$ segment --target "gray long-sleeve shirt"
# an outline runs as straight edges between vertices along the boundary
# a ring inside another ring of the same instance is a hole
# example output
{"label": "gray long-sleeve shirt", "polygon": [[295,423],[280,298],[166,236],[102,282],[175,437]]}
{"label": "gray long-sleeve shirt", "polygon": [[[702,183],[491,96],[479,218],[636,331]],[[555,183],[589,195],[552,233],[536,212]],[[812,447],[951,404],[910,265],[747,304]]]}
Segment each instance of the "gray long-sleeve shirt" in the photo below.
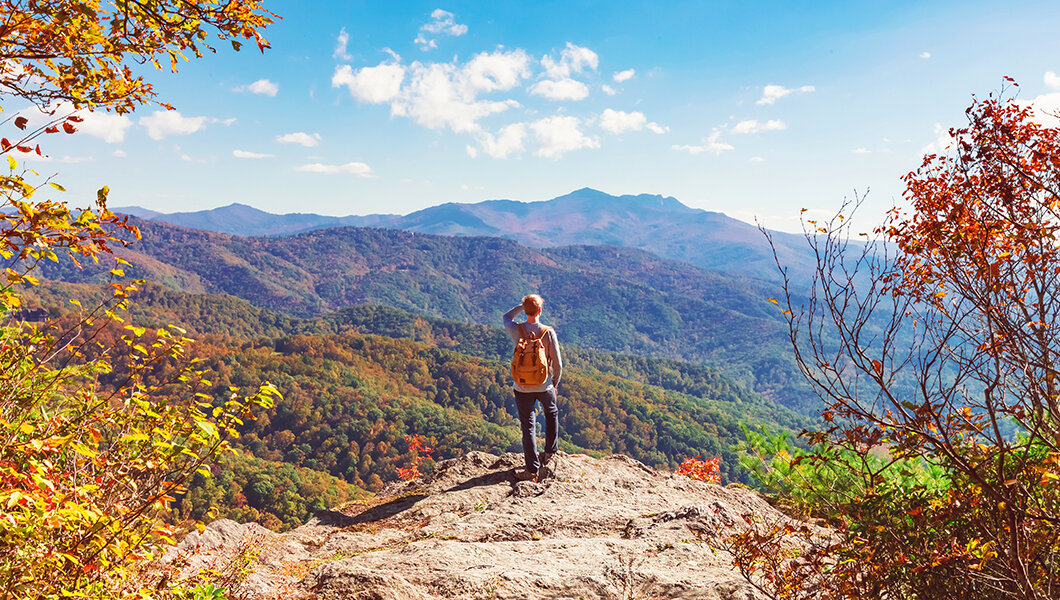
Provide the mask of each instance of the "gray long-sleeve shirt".
{"label": "gray long-sleeve shirt", "polygon": [[[515,391],[524,392],[541,392],[558,385],[561,379],[563,366],[561,353],[555,329],[550,327],[545,336],[545,348],[549,360],[550,376],[544,383],[538,386],[526,386],[514,384]],[[518,342],[519,338],[518,326],[513,318],[524,310],[521,304],[504,313],[503,322],[514,342]],[[543,324],[526,322],[525,327],[528,334],[535,334],[541,330]]]}

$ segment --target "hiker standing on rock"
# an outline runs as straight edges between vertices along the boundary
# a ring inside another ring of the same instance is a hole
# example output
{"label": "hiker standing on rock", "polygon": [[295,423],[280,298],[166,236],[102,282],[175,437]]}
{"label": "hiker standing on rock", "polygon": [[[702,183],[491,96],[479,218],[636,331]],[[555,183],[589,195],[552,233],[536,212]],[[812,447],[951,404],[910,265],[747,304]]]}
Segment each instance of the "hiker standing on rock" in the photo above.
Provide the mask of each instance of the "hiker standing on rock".
{"label": "hiker standing on rock", "polygon": [[[558,419],[557,390],[562,374],[562,359],[555,330],[539,322],[543,306],[543,300],[540,295],[532,294],[525,297],[521,304],[504,313],[503,322],[516,344],[511,369],[514,382],[514,391],[520,422],[525,461],[525,471],[516,471],[516,477],[521,480],[535,479],[541,466],[546,465],[558,449]],[[536,402],[541,403],[545,416],[545,451],[538,457],[536,440]],[[520,311],[526,313],[526,321],[518,324],[513,320]]]}

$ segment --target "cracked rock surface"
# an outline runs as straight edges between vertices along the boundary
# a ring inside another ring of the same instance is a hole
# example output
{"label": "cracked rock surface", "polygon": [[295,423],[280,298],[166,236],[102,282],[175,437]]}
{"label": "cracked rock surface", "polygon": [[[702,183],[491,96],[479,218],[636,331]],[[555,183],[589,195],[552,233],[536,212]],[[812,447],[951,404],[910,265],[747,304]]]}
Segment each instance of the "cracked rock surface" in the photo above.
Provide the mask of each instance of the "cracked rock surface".
{"label": "cracked rock surface", "polygon": [[746,513],[771,521],[785,518],[755,492],[741,487],[723,487],[656,470],[620,454],[600,459],[561,453],[553,459],[551,476],[540,482],[516,482],[513,469],[522,465],[522,454],[492,455],[473,451],[464,456],[438,463],[433,473],[420,479],[390,486],[367,504],[351,504],[321,513],[300,528],[280,535],[253,524],[241,525],[225,519],[210,524],[203,533],[192,533],[164,559],[178,566],[185,578],[206,569],[227,574],[230,597],[299,599],[414,600],[437,598],[496,599],[631,599],[670,598],[751,600],[757,596],[732,567],[730,556],[708,544],[742,528]]}

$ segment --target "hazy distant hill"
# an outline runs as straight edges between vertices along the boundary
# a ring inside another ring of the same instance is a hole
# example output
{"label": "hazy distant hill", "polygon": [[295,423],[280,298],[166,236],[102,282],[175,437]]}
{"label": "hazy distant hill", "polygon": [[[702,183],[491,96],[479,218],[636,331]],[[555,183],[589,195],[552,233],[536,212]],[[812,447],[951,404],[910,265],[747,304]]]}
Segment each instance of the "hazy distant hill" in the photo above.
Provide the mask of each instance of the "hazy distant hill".
{"label": "hazy distant hill", "polygon": [[[379,227],[454,236],[492,236],[509,238],[534,247],[611,244],[647,250],[666,258],[686,261],[701,267],[777,280],[778,274],[772,253],[763,235],[753,226],[720,213],[688,207],[674,198],[648,194],[613,196],[587,187],[551,200],[539,202],[494,200],[471,204],[446,203],[406,215],[380,215],[331,217],[309,214],[274,215],[240,204],[192,213],[159,214],[136,207],[114,209],[151,219],[194,228],[246,236],[282,235],[345,225]],[[797,279],[809,273],[813,263],[802,236],[774,232],[779,257]]]}
{"label": "hazy distant hill", "polygon": [[244,236],[269,236],[286,235],[324,228],[348,226],[385,226],[395,219],[396,215],[378,215],[335,217],[306,213],[272,214],[244,204],[234,203],[229,205],[209,210],[166,214],[134,206],[113,208],[115,212],[127,214],[149,220],[154,220],[197,229]]}
{"label": "hazy distant hill", "polygon": [[[799,405],[808,397],[806,388],[791,359],[786,327],[767,297],[777,295],[773,284],[735,277],[660,258],[642,251],[612,246],[577,246],[537,250],[501,238],[436,236],[381,229],[351,227],[313,231],[292,236],[247,238],[179,227],[158,222],[135,220],[144,232],[143,241],[120,253],[133,264],[125,273],[191,292],[226,293],[243,298],[258,306],[298,316],[314,316],[351,305],[369,303],[392,306],[417,313],[482,323],[499,323],[500,314],[531,289],[546,296],[548,319],[560,328],[562,339],[583,347],[702,362],[714,365],[760,392],[789,405]],[[106,278],[108,266],[76,268],[48,264],[43,275],[70,281],[98,281]]]}

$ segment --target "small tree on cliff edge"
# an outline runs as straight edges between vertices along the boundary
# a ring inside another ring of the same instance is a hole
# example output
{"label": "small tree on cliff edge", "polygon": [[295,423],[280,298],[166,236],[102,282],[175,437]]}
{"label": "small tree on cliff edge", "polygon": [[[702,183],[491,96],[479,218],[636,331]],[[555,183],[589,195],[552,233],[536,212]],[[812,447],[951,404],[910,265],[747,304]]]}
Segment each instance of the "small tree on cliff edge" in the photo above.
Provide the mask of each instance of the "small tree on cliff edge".
{"label": "small tree on cliff edge", "polygon": [[[965,127],[952,129],[948,153],[926,155],[920,168],[904,177],[909,210],[895,208],[865,247],[851,242],[851,226],[842,214],[827,223],[805,222],[818,262],[813,291],[803,305],[785,285],[790,335],[800,367],[826,403],[822,415],[829,429],[808,435],[816,450],[786,462],[791,476],[839,469],[846,474],[840,487],[834,477],[793,477],[786,483],[839,533],[827,536],[792,524],[757,525],[728,542],[738,564],[750,581],[774,598],[1060,598],[1060,402],[1060,130],[1037,124],[1030,109],[1002,94],[972,101]],[[793,534],[807,544],[795,558],[766,556],[770,545]]]}
{"label": "small tree on cliff edge", "polygon": [[174,532],[158,518],[173,494],[195,471],[203,471],[237,433],[236,428],[255,406],[267,405],[276,392],[267,384],[246,399],[229,390],[220,398],[185,354],[185,340],[176,328],[152,330],[122,323],[120,312],[135,286],[112,282],[106,299],[94,306],[80,306],[75,313],[37,323],[22,320],[20,287],[37,283],[31,272],[40,260],[95,260],[139,231],[106,209],[106,187],[98,192],[94,209],[72,211],[63,203],[42,197],[63,188],[19,164],[18,156],[43,153],[33,139],[52,133],[75,133],[80,120],[72,111],[84,108],[126,112],[154,98],[150,84],[129,69],[131,61],[175,68],[184,55],[212,51],[210,33],[238,48],[240,39],[253,39],[262,50],[268,45],[259,32],[273,17],[255,0],[150,0],[110,3],[97,0],[11,1],[0,1],[0,102],[10,111],[12,101],[41,108],[47,116],[43,123],[17,113],[4,122],[0,145],[9,172],[0,176],[0,253],[6,269],[0,292],[0,598],[143,597],[170,595],[165,586],[140,591],[124,579]]}

